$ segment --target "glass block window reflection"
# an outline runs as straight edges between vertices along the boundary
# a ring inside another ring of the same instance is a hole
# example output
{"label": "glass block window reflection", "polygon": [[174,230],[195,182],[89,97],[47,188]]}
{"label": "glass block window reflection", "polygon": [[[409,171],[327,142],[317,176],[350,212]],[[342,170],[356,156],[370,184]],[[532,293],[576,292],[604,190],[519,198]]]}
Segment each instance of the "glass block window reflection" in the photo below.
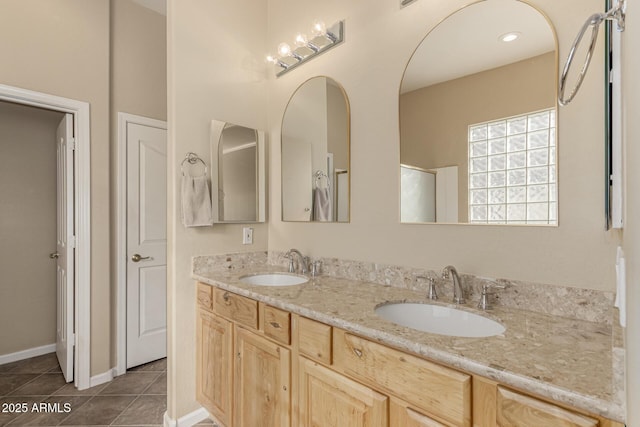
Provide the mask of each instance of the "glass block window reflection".
{"label": "glass block window reflection", "polygon": [[469,150],[469,222],[474,223],[505,224],[557,224],[556,149],[556,109],[549,109],[528,114],[469,126],[468,138]]}

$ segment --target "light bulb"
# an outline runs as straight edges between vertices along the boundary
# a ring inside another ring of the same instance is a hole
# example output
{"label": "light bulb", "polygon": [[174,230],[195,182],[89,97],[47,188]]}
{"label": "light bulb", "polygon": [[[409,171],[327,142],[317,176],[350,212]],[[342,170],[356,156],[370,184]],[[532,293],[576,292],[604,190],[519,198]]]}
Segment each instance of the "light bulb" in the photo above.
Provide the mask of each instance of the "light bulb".
{"label": "light bulb", "polygon": [[267,55],[266,57],[266,61],[275,65],[279,61],[275,57],[271,55]]}
{"label": "light bulb", "polygon": [[326,33],[326,27],[324,22],[320,20],[316,20],[313,24],[312,30],[312,34],[315,36],[324,36]]}
{"label": "light bulb", "polygon": [[278,50],[278,54],[282,57],[290,55],[291,51],[291,50],[290,46],[286,43],[285,44],[284,42],[279,44],[277,50]]}
{"label": "light bulb", "polygon": [[308,43],[308,40],[305,34],[300,33],[296,35],[295,41],[295,45],[299,47],[306,47]]}

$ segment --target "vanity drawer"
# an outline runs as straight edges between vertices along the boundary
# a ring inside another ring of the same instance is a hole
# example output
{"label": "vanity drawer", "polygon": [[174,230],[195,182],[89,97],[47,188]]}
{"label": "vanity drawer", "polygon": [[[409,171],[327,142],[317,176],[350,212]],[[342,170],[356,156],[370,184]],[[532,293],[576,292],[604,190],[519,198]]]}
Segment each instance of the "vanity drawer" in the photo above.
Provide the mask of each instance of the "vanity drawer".
{"label": "vanity drawer", "polygon": [[471,380],[470,376],[368,340],[347,333],[336,329],[334,333],[334,363],[337,369],[367,384],[374,385],[377,389],[398,397],[441,420],[456,426],[471,426]]}
{"label": "vanity drawer", "polygon": [[598,420],[573,412],[544,401],[512,391],[508,389],[498,386],[497,399],[497,425],[502,427],[521,426],[572,427],[596,427],[600,424]]}
{"label": "vanity drawer", "polygon": [[259,305],[259,316],[260,328],[264,333],[264,335],[284,345],[290,345],[290,313],[261,303]]}
{"label": "vanity drawer", "polygon": [[299,352],[316,361],[329,365],[332,363],[332,327],[316,321],[302,317],[298,317],[297,330]]}
{"label": "vanity drawer", "polygon": [[213,287],[204,283],[198,282],[197,285],[197,299],[199,306],[208,310],[212,310],[213,306],[213,298],[212,300],[213,292]]}
{"label": "vanity drawer", "polygon": [[390,426],[415,427],[447,427],[447,426],[427,416],[412,409],[410,405],[395,398],[391,398],[390,405]]}
{"label": "vanity drawer", "polygon": [[227,318],[236,322],[257,330],[258,324],[258,316],[257,301],[220,289],[214,288],[214,301],[213,306],[215,312]]}

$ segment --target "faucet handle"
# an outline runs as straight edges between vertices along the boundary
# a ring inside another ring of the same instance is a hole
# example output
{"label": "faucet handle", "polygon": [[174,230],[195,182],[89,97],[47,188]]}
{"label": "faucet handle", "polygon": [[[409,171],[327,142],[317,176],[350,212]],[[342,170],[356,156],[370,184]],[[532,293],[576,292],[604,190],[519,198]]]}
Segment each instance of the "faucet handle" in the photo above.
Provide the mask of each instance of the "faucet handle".
{"label": "faucet handle", "polygon": [[289,261],[288,272],[293,273],[295,272],[295,267],[294,258],[291,253],[291,251],[287,251],[283,256],[283,258],[287,259]]}
{"label": "faucet handle", "polygon": [[415,276],[416,280],[420,279],[427,280],[428,284],[427,297],[432,300],[438,300],[438,298],[435,286],[435,278],[432,276],[419,275]]}
{"label": "faucet handle", "polygon": [[428,290],[427,297],[432,300],[438,300],[438,297],[436,292],[435,283],[435,278],[434,278],[430,276],[428,279],[429,285]]}
{"label": "faucet handle", "polygon": [[317,260],[310,263],[311,277],[316,277],[320,275],[322,266],[322,261],[318,260]]}
{"label": "faucet handle", "polygon": [[493,308],[489,300],[489,295],[495,294],[495,292],[489,292],[489,289],[505,289],[508,285],[501,285],[496,282],[485,282],[483,284],[481,293],[480,300],[477,307],[482,310],[489,310]]}
{"label": "faucet handle", "polygon": [[505,289],[510,285],[506,284],[499,284],[498,282],[492,281],[488,281],[482,284],[482,294],[487,293],[491,294],[488,289],[501,289],[501,290]]}

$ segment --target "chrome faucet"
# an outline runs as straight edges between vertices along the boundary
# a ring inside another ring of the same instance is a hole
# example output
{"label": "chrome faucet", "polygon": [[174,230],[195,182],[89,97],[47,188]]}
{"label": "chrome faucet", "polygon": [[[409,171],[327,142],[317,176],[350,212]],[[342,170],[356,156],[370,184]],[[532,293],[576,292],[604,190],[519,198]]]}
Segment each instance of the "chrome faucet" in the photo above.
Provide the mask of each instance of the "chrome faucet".
{"label": "chrome faucet", "polygon": [[451,274],[453,283],[453,302],[456,304],[464,304],[465,302],[462,286],[457,271],[454,266],[449,265],[445,267],[442,271],[442,279],[448,279]]}
{"label": "chrome faucet", "polygon": [[294,263],[294,255],[297,255],[298,259],[298,268],[302,274],[307,274],[308,270],[307,262],[308,258],[303,256],[299,250],[295,249],[291,249],[285,254],[285,258],[289,258],[289,272],[293,273],[297,272]]}

